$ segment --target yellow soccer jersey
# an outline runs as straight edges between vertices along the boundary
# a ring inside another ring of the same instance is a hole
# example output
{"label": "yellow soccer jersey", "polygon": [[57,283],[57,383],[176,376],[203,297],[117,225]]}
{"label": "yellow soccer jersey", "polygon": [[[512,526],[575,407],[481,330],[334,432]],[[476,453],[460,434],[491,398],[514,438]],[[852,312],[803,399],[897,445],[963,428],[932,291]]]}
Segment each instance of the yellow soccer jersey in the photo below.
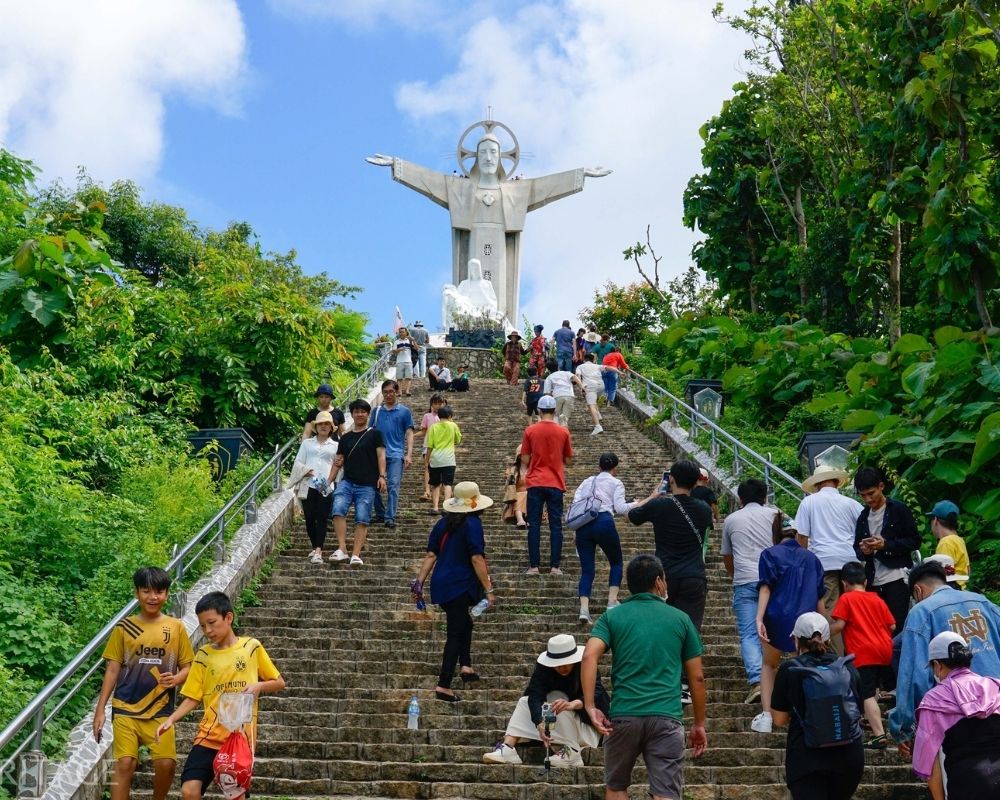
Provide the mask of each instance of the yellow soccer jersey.
{"label": "yellow soccer jersey", "polygon": [[[203,717],[192,743],[219,750],[231,732],[217,722],[219,698],[225,693],[237,693],[243,691],[249,684],[278,678],[280,674],[259,641],[250,637],[238,637],[237,643],[227,648],[219,649],[210,644],[203,645],[197,653],[187,679],[181,691],[183,696],[203,703]],[[253,720],[249,736],[252,747],[255,742],[257,710],[255,702]]]}
{"label": "yellow soccer jersey", "polygon": [[168,716],[174,709],[175,689],[162,688],[157,682],[161,673],[174,673],[192,662],[194,657],[189,637],[181,621],[168,615],[161,615],[154,621],[145,621],[139,614],[123,619],[113,630],[103,654],[104,659],[123,664],[115,689],[112,702],[113,714],[148,719]]}

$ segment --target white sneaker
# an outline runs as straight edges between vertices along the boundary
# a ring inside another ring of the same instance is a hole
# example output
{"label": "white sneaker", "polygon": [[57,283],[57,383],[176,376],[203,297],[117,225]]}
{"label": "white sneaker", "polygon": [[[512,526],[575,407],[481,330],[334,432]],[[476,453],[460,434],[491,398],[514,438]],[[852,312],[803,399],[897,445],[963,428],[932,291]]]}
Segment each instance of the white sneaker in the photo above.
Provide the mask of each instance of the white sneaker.
{"label": "white sneaker", "polygon": [[522,760],[517,753],[515,748],[505,744],[501,741],[490,751],[484,754],[482,759],[484,763],[507,764],[522,764]]}
{"label": "white sneaker", "polygon": [[618,606],[621,604],[620,601],[615,600],[617,601],[612,601],[607,604],[606,610],[609,610]]}
{"label": "white sneaker", "polygon": [[764,711],[754,717],[751,723],[751,729],[756,732],[763,733],[771,733],[773,728],[773,720],[770,712]]}
{"label": "white sneaker", "polygon": [[600,424],[596,424],[591,433],[592,436],[597,435],[603,432],[603,428]]}
{"label": "white sneaker", "polygon": [[321,554],[316,552],[310,553],[309,559],[310,563],[315,564],[323,564],[323,558]]}
{"label": "white sneaker", "polygon": [[353,555],[350,558],[350,566],[362,566],[364,563],[362,559],[359,556]]}
{"label": "white sneaker", "polygon": [[583,766],[584,763],[580,752],[566,745],[559,753],[555,754],[550,757],[550,766],[556,768],[563,768]]}
{"label": "white sneaker", "polygon": [[591,625],[593,624],[593,620],[590,614],[581,610],[578,618],[580,622],[586,624]]}
{"label": "white sneaker", "polygon": [[329,556],[329,560],[333,562],[341,562],[349,559],[348,555],[338,548]]}

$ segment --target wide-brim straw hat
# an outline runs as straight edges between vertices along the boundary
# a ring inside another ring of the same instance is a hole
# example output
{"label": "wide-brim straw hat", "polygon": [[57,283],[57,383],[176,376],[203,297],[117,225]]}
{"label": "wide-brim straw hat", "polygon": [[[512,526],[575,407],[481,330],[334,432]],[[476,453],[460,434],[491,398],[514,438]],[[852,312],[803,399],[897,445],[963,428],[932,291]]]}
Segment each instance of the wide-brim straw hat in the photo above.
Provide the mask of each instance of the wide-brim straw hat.
{"label": "wide-brim straw hat", "polygon": [[327,411],[320,411],[317,415],[314,421],[314,425],[318,425],[320,423],[328,423],[336,427],[336,424],[331,413]]}
{"label": "wide-brim straw hat", "polygon": [[455,485],[453,489],[453,497],[446,500],[442,503],[442,509],[448,513],[470,513],[486,509],[493,505],[494,501],[489,497],[481,494],[477,483],[470,481],[463,481]]}
{"label": "wide-brim straw hat", "polygon": [[585,334],[584,338],[586,342],[592,343],[596,343],[600,341],[600,336],[597,332],[591,331]]}
{"label": "wide-brim straw hat", "polygon": [[814,493],[816,490],[816,485],[823,482],[831,480],[838,480],[837,489],[841,488],[846,485],[850,478],[849,474],[846,470],[838,468],[824,466],[820,466],[807,478],[802,482],[801,486],[804,491],[808,493]]}
{"label": "wide-brim straw hat", "polygon": [[548,639],[547,649],[538,656],[537,663],[549,667],[555,667],[580,663],[586,646],[576,644],[575,636],[568,634],[558,634]]}
{"label": "wide-brim straw hat", "polygon": [[509,333],[507,337],[508,339],[515,336],[519,338],[521,338],[520,333],[516,330],[514,330]]}

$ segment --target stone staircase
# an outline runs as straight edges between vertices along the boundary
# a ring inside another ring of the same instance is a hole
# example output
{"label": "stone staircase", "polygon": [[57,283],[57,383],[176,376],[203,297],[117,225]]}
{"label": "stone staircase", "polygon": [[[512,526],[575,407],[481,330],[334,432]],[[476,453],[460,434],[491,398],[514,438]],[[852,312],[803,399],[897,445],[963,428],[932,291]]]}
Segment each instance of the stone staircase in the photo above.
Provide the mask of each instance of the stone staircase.
{"label": "stone staircase", "polygon": [[[603,797],[603,751],[584,750],[585,767],[542,773],[542,748],[520,747],[525,765],[486,765],[481,756],[502,735],[507,719],[549,635],[572,631],[583,644],[588,630],[576,620],[578,566],[569,532],[563,551],[563,577],[545,575],[549,537],[543,527],[541,576],[527,576],[526,533],[501,523],[498,506],[484,514],[488,554],[498,602],[475,627],[472,662],[483,679],[470,689],[454,686],[464,700],[452,707],[432,697],[444,639],[443,614],[415,611],[407,587],[423,555],[432,520],[426,503],[419,502],[423,472],[416,465],[405,473],[397,529],[372,526],[362,568],[307,562],[308,543],[301,525],[293,531],[294,545],[280,556],[273,574],[258,593],[262,605],[244,610],[238,630],[260,638],[289,684],[284,693],[261,700],[260,735],[253,789],[254,798],[382,797],[387,798],[476,798],[504,800],[589,800]],[[719,530],[710,538],[708,606],[703,634],[709,699],[708,722],[709,750],[701,759],[687,763],[685,798],[695,800],[787,797],[783,782],[784,734],[754,734],[748,727],[758,708],[742,704],[747,688],[738,650],[728,584],[718,552]],[[465,437],[458,453],[458,480],[473,480],[500,504],[503,471],[520,439],[526,419],[518,403],[520,390],[495,380],[478,380],[470,393],[448,396]],[[630,497],[643,496],[657,484],[666,465],[664,449],[638,431],[616,408],[604,409],[604,433],[592,438],[589,418],[580,399],[570,426],[576,455],[568,476],[570,491],[596,469],[599,453],[612,449],[621,459],[620,475]],[[856,797],[882,800],[927,797],[927,793],[893,751],[868,751],[866,771]],[[637,552],[652,551],[652,531],[618,520],[626,560]],[[604,610],[608,568],[600,553],[591,606],[594,618]],[[420,729],[407,730],[406,706],[413,693],[421,700]],[[420,385],[408,401],[418,421],[427,406],[428,392]],[[180,750],[187,751],[194,729],[194,715],[177,727]],[[629,797],[647,797],[645,769],[639,765]],[[136,779],[137,795],[148,796],[151,773],[145,764]],[[601,671],[606,680],[611,660],[604,658]]]}

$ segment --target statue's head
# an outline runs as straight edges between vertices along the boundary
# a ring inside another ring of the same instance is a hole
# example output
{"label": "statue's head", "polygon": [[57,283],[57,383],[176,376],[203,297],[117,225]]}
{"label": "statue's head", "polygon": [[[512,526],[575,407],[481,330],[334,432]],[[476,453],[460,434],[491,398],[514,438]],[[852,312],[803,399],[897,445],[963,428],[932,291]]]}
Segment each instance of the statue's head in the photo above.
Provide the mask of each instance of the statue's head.
{"label": "statue's head", "polygon": [[483,136],[477,144],[477,160],[470,173],[470,177],[476,178],[482,175],[496,175],[499,180],[504,180],[506,176],[501,160],[502,145],[499,139],[492,132]]}
{"label": "statue's head", "polygon": [[473,280],[482,280],[483,278],[481,261],[478,259],[471,259],[468,263],[468,279]]}

